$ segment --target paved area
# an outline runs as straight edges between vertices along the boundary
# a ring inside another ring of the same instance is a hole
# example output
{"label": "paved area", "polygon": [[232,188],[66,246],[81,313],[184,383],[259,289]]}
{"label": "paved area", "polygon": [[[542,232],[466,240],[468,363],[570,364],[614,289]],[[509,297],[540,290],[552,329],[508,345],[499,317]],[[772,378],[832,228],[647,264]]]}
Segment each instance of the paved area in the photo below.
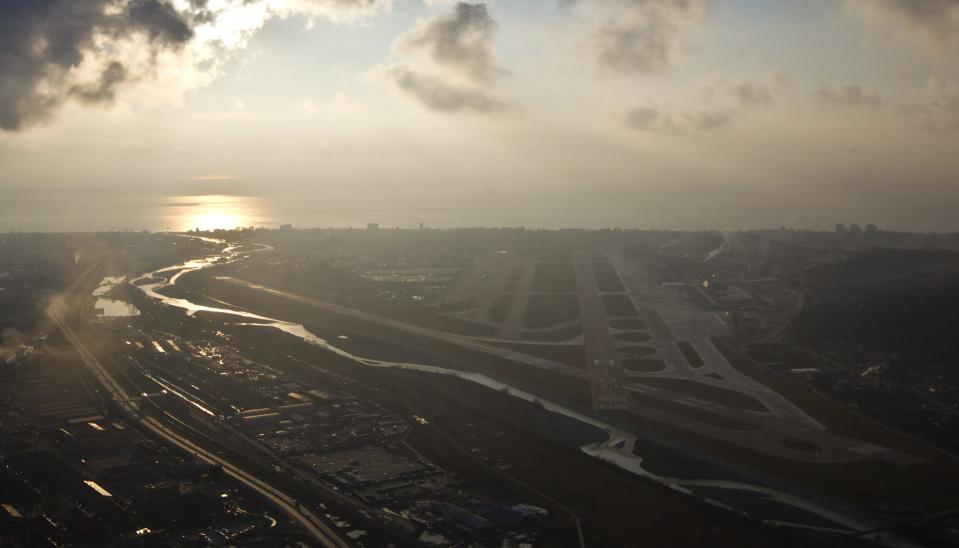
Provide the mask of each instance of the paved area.
{"label": "paved area", "polygon": [[[473,321],[495,327],[501,331],[497,338],[512,340],[519,340],[524,330],[523,321],[536,262],[534,258],[504,256],[493,256],[478,259],[451,284],[444,294],[442,300],[448,304],[458,304],[468,306],[464,312],[458,315]],[[505,293],[513,294],[513,298],[505,318],[502,322],[493,321],[491,312],[499,296]]]}
{"label": "paved area", "polygon": [[628,394],[625,390],[623,382],[624,375],[619,360],[620,356],[617,347],[610,334],[607,315],[586,254],[581,252],[573,255],[583,329],[583,335],[586,351],[591,395],[593,407],[597,409],[628,409]]}
{"label": "paved area", "polygon": [[[648,357],[664,361],[664,370],[648,373],[626,372],[623,380],[628,394],[635,393],[664,403],[652,406],[630,401],[630,411],[646,417],[667,422],[689,430],[781,457],[810,462],[853,462],[871,458],[902,464],[918,462],[912,456],[827,431],[818,421],[778,393],[735,369],[712,342],[712,338],[730,336],[729,328],[715,312],[698,309],[683,292],[681,286],[659,284],[644,270],[639,262],[619,256],[610,256],[611,260],[639,313],[651,340],[639,344],[654,348],[656,352]],[[680,390],[642,384],[643,378],[658,379],[675,379],[746,395],[761,403],[768,411],[749,411],[735,408]],[[680,342],[689,344],[703,363],[694,368],[678,346]],[[783,443],[795,439],[813,444],[818,450],[800,450]],[[663,407],[675,403],[692,410],[684,414],[681,407],[674,413],[666,412]],[[720,427],[724,418],[746,426],[742,428]],[[619,347],[635,344],[619,342]]]}

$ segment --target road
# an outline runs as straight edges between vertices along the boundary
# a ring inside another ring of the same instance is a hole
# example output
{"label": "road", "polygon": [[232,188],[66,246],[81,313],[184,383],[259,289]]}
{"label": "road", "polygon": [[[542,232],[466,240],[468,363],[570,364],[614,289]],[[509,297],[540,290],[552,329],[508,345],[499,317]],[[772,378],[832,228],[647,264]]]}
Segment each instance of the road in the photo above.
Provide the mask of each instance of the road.
{"label": "road", "polygon": [[70,309],[77,310],[82,298],[78,288],[83,287],[83,281],[96,273],[99,269],[91,265],[66,292],[53,300],[47,310],[48,315],[75,349],[82,360],[87,365],[120,408],[127,413],[130,419],[137,422],[161,439],[208,463],[220,466],[225,473],[250,489],[261,495],[299,524],[322,546],[341,548],[349,547],[350,543],[318,516],[304,507],[292,497],[227,460],[222,456],[209,451],[178,434],[152,417],[142,416],[138,398],[132,397],[90,351],[68,321]]}

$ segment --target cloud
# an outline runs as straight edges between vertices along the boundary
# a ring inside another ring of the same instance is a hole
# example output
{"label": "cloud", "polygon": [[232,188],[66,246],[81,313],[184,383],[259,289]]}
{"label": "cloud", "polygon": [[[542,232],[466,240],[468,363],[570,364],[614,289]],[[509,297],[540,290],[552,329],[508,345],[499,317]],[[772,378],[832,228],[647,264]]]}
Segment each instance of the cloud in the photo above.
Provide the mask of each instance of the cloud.
{"label": "cloud", "polygon": [[737,107],[750,108],[772,103],[779,92],[790,90],[793,86],[793,75],[789,70],[781,68],[775,68],[768,71],[764,78],[756,79],[746,77],[737,79],[725,74],[716,75],[703,84],[702,91],[705,97],[712,99],[716,97],[718,90],[724,88]]}
{"label": "cloud", "polygon": [[485,89],[478,87],[471,87],[454,84],[432,75],[420,72],[403,65],[397,65],[386,69],[386,74],[400,90],[411,96],[429,108],[440,112],[466,112],[489,113],[502,111],[508,108],[507,103],[497,98]]}
{"label": "cloud", "polygon": [[676,117],[655,107],[641,106],[628,110],[624,116],[624,121],[627,127],[635,130],[669,134],[682,134],[715,130],[726,127],[732,123],[733,119],[732,113],[725,109],[699,110],[686,111]]}
{"label": "cloud", "polygon": [[959,130],[959,85],[951,84],[938,77],[929,78],[926,93],[926,105],[922,110],[923,118],[922,123],[927,129],[942,130]]}
{"label": "cloud", "polygon": [[893,27],[905,36],[917,42],[947,53],[954,53],[959,50],[959,0],[846,0],[847,7],[863,15],[869,23],[879,26]]}
{"label": "cloud", "polygon": [[624,116],[624,121],[628,127],[638,130],[646,131],[669,132],[678,130],[670,117],[661,112],[658,108],[641,106],[630,109]]}
{"label": "cloud", "polygon": [[[663,72],[672,66],[684,35],[693,25],[706,19],[711,10],[712,0],[603,0],[603,4],[616,8],[615,18],[596,29],[590,40],[597,63],[604,72],[620,74],[646,74]],[[590,4],[585,0],[573,0],[577,4]]]}
{"label": "cloud", "polygon": [[712,130],[722,128],[728,126],[732,121],[732,116],[728,111],[722,110],[700,110],[696,111],[685,112],[684,116],[687,126],[697,130]]}
{"label": "cloud", "polygon": [[[336,23],[348,23],[365,20],[381,12],[390,12],[392,8],[392,0],[259,0],[266,2],[270,7],[272,12],[284,17],[292,15],[304,15],[310,17],[318,17]],[[254,3],[258,0],[245,0]]]}
{"label": "cloud", "polygon": [[794,74],[789,70],[781,67],[777,67],[770,70],[767,75],[767,82],[770,86],[788,89],[792,88],[794,84]]}
{"label": "cloud", "polygon": [[199,176],[195,176],[190,179],[197,181],[205,182],[212,181],[222,181],[239,180],[243,178],[239,176],[229,175],[201,175]]}
{"label": "cloud", "polygon": [[158,40],[170,44],[179,44],[188,41],[193,35],[193,30],[176,9],[169,3],[157,0],[132,0],[127,7],[131,22],[145,30],[152,40]]}
{"label": "cloud", "polygon": [[815,93],[820,101],[828,105],[840,107],[878,107],[882,105],[881,98],[878,93],[866,91],[858,84],[848,84],[841,86],[823,87]]}
{"label": "cloud", "polygon": [[112,103],[115,97],[115,87],[124,81],[127,77],[127,71],[123,64],[116,61],[111,61],[103,70],[98,81],[91,83],[74,85],[69,89],[68,94],[86,104]]}
{"label": "cloud", "polygon": [[321,16],[337,21],[345,21],[390,8],[390,0],[222,0],[215,4],[202,0],[42,0],[15,0],[2,3],[0,10],[0,130],[16,131],[47,120],[71,100],[84,105],[109,105],[125,85],[156,83],[152,91],[179,96],[185,90],[207,84],[217,77],[232,53],[245,47],[250,36],[271,18],[296,15]]}
{"label": "cloud", "polygon": [[758,82],[744,79],[729,86],[729,92],[741,107],[753,107],[768,104],[772,102],[772,95],[768,84],[764,82]]}
{"label": "cloud", "polygon": [[107,0],[94,0],[82,2],[59,0],[36,2],[24,0],[5,4],[0,20],[0,129],[17,130],[47,118],[71,96],[89,104],[112,100],[116,88],[127,77],[124,65],[116,59],[97,60],[92,51],[99,49],[104,42],[118,42],[134,36],[142,37],[141,44],[154,58],[158,49],[179,47],[192,36],[192,31],[170,6],[155,0],[140,0],[124,3]]}
{"label": "cloud", "polygon": [[428,19],[396,40],[396,49],[424,58],[431,64],[428,71],[407,63],[386,68],[382,73],[402,92],[432,110],[451,113],[458,112],[491,113],[508,110],[509,104],[496,95],[496,78],[506,71],[499,67],[493,51],[493,42],[496,25],[484,3],[457,2],[449,13]]}
{"label": "cloud", "polygon": [[398,48],[409,51],[425,50],[433,61],[441,66],[453,69],[478,82],[490,82],[502,71],[497,65],[493,51],[493,39],[496,23],[490,16],[486,4],[459,2],[454,6],[452,13],[435,17],[426,21],[418,27],[400,36],[397,41]]}

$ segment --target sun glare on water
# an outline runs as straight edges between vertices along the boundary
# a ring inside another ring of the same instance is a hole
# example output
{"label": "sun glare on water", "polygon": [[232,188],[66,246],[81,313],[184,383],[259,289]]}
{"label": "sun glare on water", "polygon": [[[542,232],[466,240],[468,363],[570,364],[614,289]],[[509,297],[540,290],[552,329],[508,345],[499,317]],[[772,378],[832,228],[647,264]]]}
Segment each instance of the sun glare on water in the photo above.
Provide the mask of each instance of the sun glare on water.
{"label": "sun glare on water", "polygon": [[248,197],[216,195],[208,196],[185,196],[177,197],[171,205],[175,208],[176,225],[178,230],[194,230],[209,231],[219,229],[233,229],[239,227],[245,227],[255,225],[257,217],[255,200]]}

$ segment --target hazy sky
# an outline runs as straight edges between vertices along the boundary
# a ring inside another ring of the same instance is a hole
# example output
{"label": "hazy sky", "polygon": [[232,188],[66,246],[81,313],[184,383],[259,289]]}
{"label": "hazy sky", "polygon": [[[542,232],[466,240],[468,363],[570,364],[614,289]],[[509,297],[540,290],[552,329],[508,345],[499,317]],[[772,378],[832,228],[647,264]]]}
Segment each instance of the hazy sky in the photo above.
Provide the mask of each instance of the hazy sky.
{"label": "hazy sky", "polygon": [[6,220],[0,230],[40,228],[53,217],[58,228],[155,228],[138,208],[149,200],[179,211],[211,202],[182,196],[226,195],[240,202],[270,203],[271,213],[242,220],[325,226],[373,221],[443,225],[621,226],[647,228],[827,227],[838,221],[872,223],[899,229],[959,231],[959,0],[501,0],[471,3],[427,0],[12,0],[0,6],[0,199]]}

